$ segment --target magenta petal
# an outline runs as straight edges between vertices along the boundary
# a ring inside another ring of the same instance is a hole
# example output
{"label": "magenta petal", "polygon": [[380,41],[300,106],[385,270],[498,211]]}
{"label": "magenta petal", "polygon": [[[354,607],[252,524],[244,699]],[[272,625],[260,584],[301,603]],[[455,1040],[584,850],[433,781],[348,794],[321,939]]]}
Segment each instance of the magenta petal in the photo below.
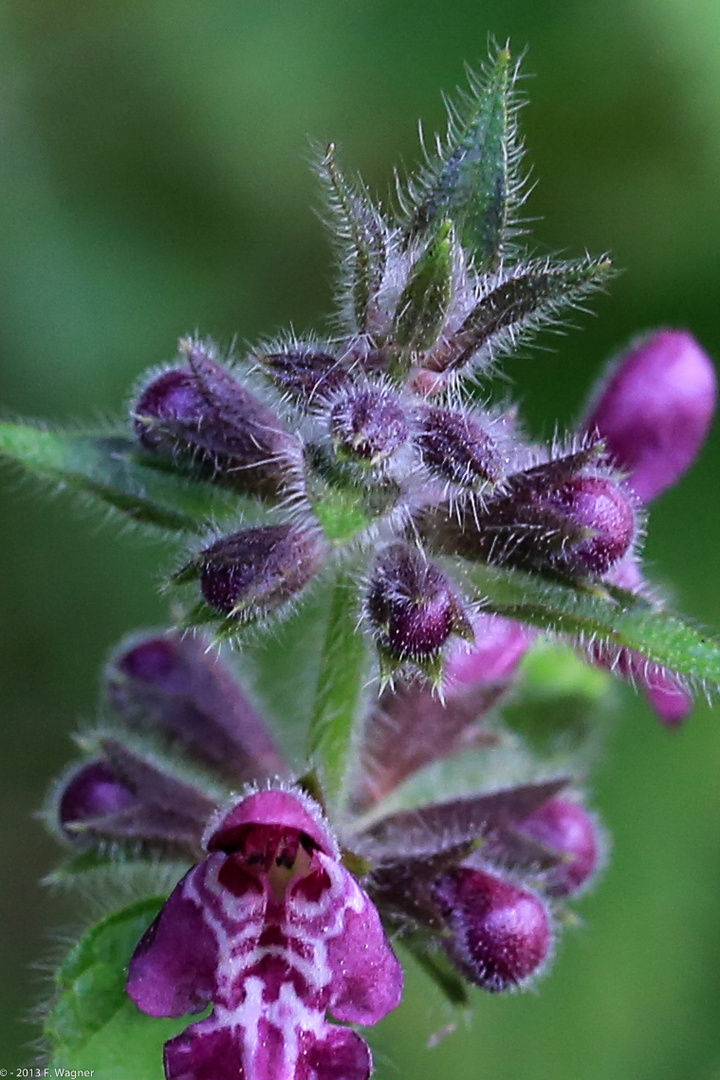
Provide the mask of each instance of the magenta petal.
{"label": "magenta petal", "polygon": [[241,1062],[241,1050],[236,1029],[216,1027],[203,1033],[198,1031],[203,1025],[198,1024],[191,1027],[165,1044],[164,1061],[166,1080],[249,1080]]}
{"label": "magenta petal", "polygon": [[501,682],[510,677],[534,639],[535,634],[529,627],[501,616],[480,614],[473,619],[474,644],[470,649],[459,644],[449,656],[446,668],[446,679],[449,692],[456,686],[474,685]]}
{"label": "magenta petal", "polygon": [[670,727],[677,727],[691,714],[694,704],[693,698],[669,672],[660,668],[645,678],[644,692],[651,707],[661,722]]}
{"label": "magenta petal", "polygon": [[218,821],[207,841],[207,851],[230,850],[237,845],[239,835],[249,826],[281,826],[307,835],[320,849],[328,854],[337,855],[337,846],[322,817],[319,806],[297,790],[292,792],[280,789],[272,789],[251,794],[238,803],[233,809]]}
{"label": "magenta petal", "polygon": [[368,1080],[372,1067],[372,1059],[368,1046],[360,1036],[350,1029],[330,1028],[326,1038],[311,1045],[306,1056],[307,1072],[300,1067],[296,1080],[354,1080]]}
{"label": "magenta petal", "polygon": [[640,341],[615,366],[585,425],[587,432],[598,432],[618,465],[630,473],[629,484],[642,502],[650,501],[678,480],[695,459],[705,440],[715,408],[717,391],[715,371],[711,360],[691,335],[683,331],[661,330]]}
{"label": "magenta petal", "polygon": [[403,986],[403,971],[390,946],[374,904],[360,888],[346,869],[319,854],[318,859],[331,876],[333,896],[336,904],[345,906],[344,924],[340,932],[329,938],[327,945],[328,963],[332,972],[330,1011],[339,1020],[367,1025],[376,1023],[400,1003]]}
{"label": "magenta petal", "polygon": [[217,943],[200,907],[185,895],[187,890],[204,871],[204,864],[200,864],[188,872],[175,889],[158,916],[141,939],[130,962],[127,986],[128,994],[141,1010],[151,1016],[176,1017],[201,1011],[208,1005],[215,991],[218,960]]}

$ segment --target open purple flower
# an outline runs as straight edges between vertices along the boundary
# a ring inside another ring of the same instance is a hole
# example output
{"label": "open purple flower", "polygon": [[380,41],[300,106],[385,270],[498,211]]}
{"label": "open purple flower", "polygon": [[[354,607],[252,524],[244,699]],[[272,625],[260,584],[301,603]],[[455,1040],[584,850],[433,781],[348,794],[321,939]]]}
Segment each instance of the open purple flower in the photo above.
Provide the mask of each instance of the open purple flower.
{"label": "open purple flower", "polygon": [[339,849],[317,805],[299,790],[278,787],[246,796],[212,826],[206,841],[207,858],[188,871],[136,948],[129,967],[128,992],[140,1009],[152,1016],[180,1016],[214,1006],[211,1014],[165,1044],[166,1080],[338,1080],[367,1080],[372,1064],[369,1048],[355,1031],[333,1026],[324,1018],[328,1009],[338,1021],[373,1025],[400,1002],[403,973],[388,943],[375,906],[339,860]]}

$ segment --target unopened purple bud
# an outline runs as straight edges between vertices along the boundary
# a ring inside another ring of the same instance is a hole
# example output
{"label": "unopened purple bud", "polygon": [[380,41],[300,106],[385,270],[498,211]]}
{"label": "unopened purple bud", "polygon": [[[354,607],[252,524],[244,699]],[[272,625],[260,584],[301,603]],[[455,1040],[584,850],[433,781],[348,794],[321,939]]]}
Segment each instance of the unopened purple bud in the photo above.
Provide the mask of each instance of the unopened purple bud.
{"label": "unopened purple bud", "polygon": [[194,562],[199,569],[202,594],[208,604],[222,614],[249,617],[275,608],[291,598],[307,584],[322,563],[323,548],[319,533],[313,530],[283,523],[244,530],[221,539],[201,553]]}
{"label": "unopened purple bud", "polygon": [[330,413],[330,431],[339,453],[362,463],[375,466],[385,460],[405,443],[409,436],[409,427],[405,412],[394,394],[382,389],[368,388],[347,391],[333,406]]}
{"label": "unopened purple bud", "polygon": [[205,639],[175,632],[135,639],[131,646],[125,645],[112,659],[105,673],[105,694],[115,713],[132,729],[149,730],[165,739],[193,759],[207,764],[234,785],[285,774],[287,766],[270,733],[216,650],[210,650]]}
{"label": "unopened purple bud", "polygon": [[588,536],[578,542],[569,544],[558,556],[558,562],[574,570],[581,568],[590,573],[602,575],[629,550],[635,533],[635,518],[631,504],[618,485],[606,477],[594,476],[580,476],[545,494],[547,505],[561,511],[577,529],[587,530]]}
{"label": "unopened purple bud", "polygon": [[614,364],[584,426],[588,432],[599,433],[616,464],[630,473],[629,484],[642,502],[650,501],[678,480],[695,459],[706,438],[715,409],[717,393],[716,375],[710,358],[689,333],[675,330],[661,330],[639,341]]}
{"label": "unopened purple bud", "polygon": [[578,802],[562,797],[555,797],[544,804],[519,823],[520,831],[561,854],[564,858],[547,872],[545,889],[550,895],[558,897],[576,895],[588,885],[598,869],[602,858],[602,842],[596,822],[587,810]]}
{"label": "unopened purple bud", "polygon": [[524,983],[540,969],[549,956],[552,944],[551,922],[546,907],[538,895],[482,870],[462,866],[440,877],[433,887],[433,898],[452,935],[445,943],[446,952],[470,981],[491,992],[499,992]]}
{"label": "unopened purple bud", "polygon": [[63,830],[73,839],[76,835],[71,825],[117,813],[138,802],[137,798],[128,786],[121,781],[108,763],[98,760],[83,765],[69,780],[63,790],[58,805],[58,818]]}
{"label": "unopened purple bud", "polygon": [[293,349],[283,352],[261,356],[261,363],[266,373],[273,383],[298,401],[308,404],[325,399],[336,393],[344,386],[350,383],[350,375],[337,358],[328,353],[306,349]]}
{"label": "unopened purple bud", "polygon": [[133,409],[133,425],[141,445],[151,453],[185,462],[210,478],[241,491],[274,496],[294,477],[294,465],[300,459],[298,442],[284,427],[278,416],[237,381],[227,370],[217,363],[198,345],[185,342],[180,345],[187,358],[187,364],[167,371],[151,380],[140,395]]}
{"label": "unopened purple bud", "polygon": [[461,604],[445,574],[433,563],[427,560],[418,549],[397,542],[387,547],[378,560],[366,596],[367,614],[381,648],[400,660],[424,658],[438,654],[453,632],[468,634],[470,629]]}
{"label": "unopened purple bud", "polygon": [[503,477],[502,459],[494,441],[481,425],[468,415],[439,407],[426,406],[418,410],[414,419],[414,439],[424,465],[435,476],[465,487],[475,487],[488,484],[497,484]]}

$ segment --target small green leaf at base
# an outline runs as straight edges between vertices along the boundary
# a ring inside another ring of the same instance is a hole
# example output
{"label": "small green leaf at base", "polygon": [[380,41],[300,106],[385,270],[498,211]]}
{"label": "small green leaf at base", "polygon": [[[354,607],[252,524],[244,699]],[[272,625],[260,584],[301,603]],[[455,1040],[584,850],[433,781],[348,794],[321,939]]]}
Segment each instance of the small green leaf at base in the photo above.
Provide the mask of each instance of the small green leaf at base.
{"label": "small green leaf at base", "polygon": [[168,530],[198,532],[204,531],[210,522],[238,516],[243,508],[243,499],[236,494],[203,481],[184,477],[167,469],[157,468],[144,463],[133,440],[120,435],[104,435],[51,430],[27,424],[3,422],[0,426],[0,456],[38,476],[55,482],[72,490],[91,495],[136,520]]}
{"label": "small green leaf at base", "polygon": [[155,897],[137,902],[109,916],[88,931],[71,951],[56,974],[57,997],[46,1020],[44,1034],[51,1047],[50,1069],[94,1070],[94,1075],[103,1080],[163,1080],[163,1043],[187,1026],[188,1018],[167,1020],[152,1018],[139,1011],[126,994],[127,966],[137,943],[164,903],[164,898]]}

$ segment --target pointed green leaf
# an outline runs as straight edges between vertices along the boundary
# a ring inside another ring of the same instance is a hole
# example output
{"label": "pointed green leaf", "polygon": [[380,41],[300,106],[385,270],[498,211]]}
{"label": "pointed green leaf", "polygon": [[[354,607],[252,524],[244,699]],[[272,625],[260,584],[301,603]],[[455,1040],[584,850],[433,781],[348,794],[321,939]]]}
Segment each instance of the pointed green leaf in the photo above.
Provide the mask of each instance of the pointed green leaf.
{"label": "pointed green leaf", "polygon": [[474,307],[455,334],[435,351],[426,366],[439,371],[462,368],[485,346],[515,341],[518,335],[550,323],[562,307],[575,305],[585,295],[602,287],[612,273],[612,263],[608,258],[594,259],[588,258],[556,265],[541,262],[520,266],[511,276],[503,280]]}
{"label": "pointed green leaf", "polygon": [[455,223],[459,240],[475,256],[477,267],[482,273],[493,269],[501,259],[513,194],[518,185],[512,173],[518,156],[515,138],[512,92],[515,73],[509,50],[504,48],[499,50],[490,69],[479,77],[470,75],[470,92],[461,100],[459,109],[450,106],[447,136],[436,161],[432,162],[420,183],[420,202],[407,230],[409,240],[442,217],[448,217]]}
{"label": "pointed green leaf", "polygon": [[619,589],[578,589],[517,570],[466,564],[467,575],[480,596],[485,598],[487,610],[545,629],[569,636],[581,642],[601,641],[617,648],[634,650],[651,662],[670,669],[682,676],[718,685],[720,681],[720,643],[685,623],[677,616],[661,609],[643,598]]}
{"label": "pointed green leaf", "polygon": [[386,263],[386,232],[382,217],[364,189],[350,184],[343,176],[335,160],[335,145],[330,143],[319,165],[320,174],[329,194],[330,207],[338,237],[346,251],[347,261],[352,267],[349,293],[357,329],[361,332],[371,329],[373,301],[382,284]]}
{"label": "pointed green leaf", "polygon": [[140,1012],[128,997],[125,988],[128,962],[140,938],[163,904],[164,898],[155,897],[137,902],[107,917],[87,932],[66,958],[55,977],[57,995],[45,1023],[45,1035],[52,1047],[51,1069],[94,1070],[93,1074],[106,1080],[163,1080],[162,1051],[164,1042],[188,1026],[188,1018],[167,1020],[152,1018]]}
{"label": "pointed green leaf", "polygon": [[132,440],[121,435],[111,436],[49,430],[31,425],[0,422],[0,456],[27,469],[32,473],[73,490],[94,496],[139,521],[170,530],[201,532],[212,522],[239,515],[245,507],[256,508],[236,494],[202,481],[186,478],[168,470],[149,466],[144,462]]}
{"label": "pointed green leaf", "polygon": [[337,804],[344,794],[350,754],[353,742],[353,728],[361,707],[368,652],[364,636],[358,627],[358,615],[355,601],[357,587],[354,574],[349,570],[340,570],[336,579],[327,622],[308,740],[308,755],[318,766],[328,801]]}
{"label": "pointed green leaf", "polygon": [[425,350],[435,343],[444,323],[451,297],[452,285],[453,238],[452,223],[444,220],[439,226],[435,236],[413,266],[407,283],[398,301],[392,338],[401,348],[415,352]]}

